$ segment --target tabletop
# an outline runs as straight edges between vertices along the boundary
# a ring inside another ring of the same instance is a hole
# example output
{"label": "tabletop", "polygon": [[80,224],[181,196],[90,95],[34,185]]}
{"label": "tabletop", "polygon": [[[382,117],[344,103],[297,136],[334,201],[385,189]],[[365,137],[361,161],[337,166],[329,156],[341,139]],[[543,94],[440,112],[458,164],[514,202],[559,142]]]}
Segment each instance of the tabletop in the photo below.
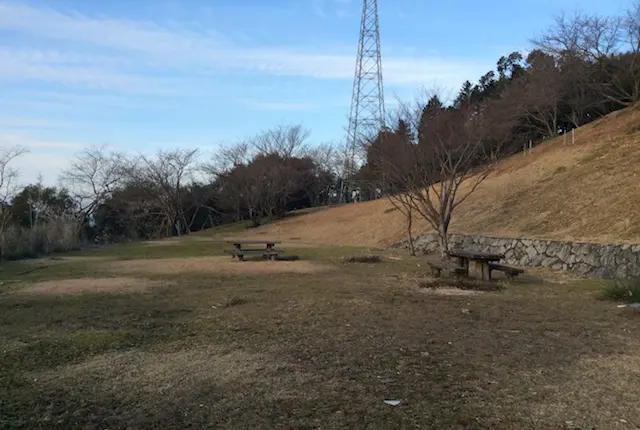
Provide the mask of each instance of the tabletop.
{"label": "tabletop", "polygon": [[497,254],[478,251],[459,249],[452,249],[447,252],[448,256],[467,258],[472,260],[476,260],[497,261],[504,258],[504,254]]}

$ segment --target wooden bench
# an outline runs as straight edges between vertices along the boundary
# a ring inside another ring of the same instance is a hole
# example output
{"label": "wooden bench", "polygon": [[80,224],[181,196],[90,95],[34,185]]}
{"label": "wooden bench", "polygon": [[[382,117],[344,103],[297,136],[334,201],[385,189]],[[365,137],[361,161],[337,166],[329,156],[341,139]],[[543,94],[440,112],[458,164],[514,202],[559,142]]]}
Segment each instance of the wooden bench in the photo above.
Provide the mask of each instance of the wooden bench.
{"label": "wooden bench", "polygon": [[524,273],[524,270],[496,263],[490,262],[488,265],[489,270],[488,275],[489,281],[491,278],[491,272],[494,270],[501,271],[505,273],[508,279],[512,279],[520,274]]}
{"label": "wooden bench", "polygon": [[427,261],[427,263],[431,268],[432,274],[436,277],[440,277],[443,270],[453,274],[457,277],[458,276],[465,276],[468,274],[468,270],[465,268],[451,263],[439,261]]}
{"label": "wooden bench", "polygon": [[225,253],[230,254],[234,257],[237,257],[240,261],[244,261],[244,255],[262,255],[266,259],[274,259],[280,254],[285,252],[284,250],[270,249],[234,249],[232,250],[224,250]]}

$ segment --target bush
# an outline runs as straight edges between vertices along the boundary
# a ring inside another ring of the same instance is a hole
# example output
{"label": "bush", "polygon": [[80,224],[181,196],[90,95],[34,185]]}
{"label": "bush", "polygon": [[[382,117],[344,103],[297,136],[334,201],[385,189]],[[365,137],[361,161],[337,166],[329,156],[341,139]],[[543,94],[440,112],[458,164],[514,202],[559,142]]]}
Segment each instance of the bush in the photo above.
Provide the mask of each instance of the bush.
{"label": "bush", "polygon": [[64,252],[78,249],[80,246],[80,234],[82,226],[80,221],[71,216],[61,215],[49,219],[45,222],[28,229],[15,226],[11,226],[5,231],[2,245],[2,258],[8,260],[16,260],[26,258],[33,258],[42,256],[57,252]]}
{"label": "bush", "polygon": [[346,258],[345,261],[348,263],[379,263],[382,261],[380,257],[376,255],[365,255],[363,256],[354,256]]}
{"label": "bush", "polygon": [[616,302],[633,303],[640,303],[640,278],[634,278],[636,279],[622,281],[620,280],[606,286],[603,288],[600,298],[603,300],[607,300]]}
{"label": "bush", "polygon": [[226,308],[244,305],[244,304],[248,303],[248,300],[244,298],[236,296],[235,296],[228,298],[223,302],[221,306],[224,308]]}

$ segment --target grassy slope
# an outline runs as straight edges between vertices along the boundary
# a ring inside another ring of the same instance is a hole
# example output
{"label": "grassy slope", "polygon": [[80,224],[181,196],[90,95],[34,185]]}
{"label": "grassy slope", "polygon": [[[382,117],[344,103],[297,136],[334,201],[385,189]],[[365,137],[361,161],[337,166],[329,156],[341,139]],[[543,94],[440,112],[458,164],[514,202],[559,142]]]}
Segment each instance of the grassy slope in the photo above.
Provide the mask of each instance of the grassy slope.
{"label": "grassy slope", "polygon": [[[523,236],[527,237],[605,242],[640,242],[640,120],[640,107],[617,112],[577,130],[574,146],[560,137],[540,145],[527,156],[518,155],[505,160],[498,169],[455,213],[451,228],[452,232],[513,237]],[[250,234],[276,236],[283,239],[299,238],[303,241],[330,244],[355,244],[367,246],[385,246],[405,239],[405,218],[385,199],[331,208],[263,227]],[[419,220],[414,223],[414,234],[430,230],[426,223]]]}

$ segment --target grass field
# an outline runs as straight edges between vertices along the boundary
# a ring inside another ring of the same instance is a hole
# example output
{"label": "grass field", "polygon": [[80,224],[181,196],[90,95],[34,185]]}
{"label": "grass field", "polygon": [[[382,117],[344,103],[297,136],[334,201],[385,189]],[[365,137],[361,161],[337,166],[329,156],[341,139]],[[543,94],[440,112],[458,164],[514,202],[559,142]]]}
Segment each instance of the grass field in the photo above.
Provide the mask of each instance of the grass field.
{"label": "grass field", "polygon": [[[601,284],[547,272],[531,271],[499,292],[420,288],[420,281],[426,278],[423,259],[389,251],[374,251],[383,258],[381,264],[344,264],[343,257],[373,251],[349,247],[283,246],[302,258],[296,262],[234,261],[220,254],[224,246],[218,237],[112,247],[101,251],[5,265],[0,275],[0,428],[86,429],[283,428],[391,428],[475,429],[638,428],[640,421],[640,346],[637,316],[596,298]],[[383,400],[401,400],[398,406],[386,405]]]}

